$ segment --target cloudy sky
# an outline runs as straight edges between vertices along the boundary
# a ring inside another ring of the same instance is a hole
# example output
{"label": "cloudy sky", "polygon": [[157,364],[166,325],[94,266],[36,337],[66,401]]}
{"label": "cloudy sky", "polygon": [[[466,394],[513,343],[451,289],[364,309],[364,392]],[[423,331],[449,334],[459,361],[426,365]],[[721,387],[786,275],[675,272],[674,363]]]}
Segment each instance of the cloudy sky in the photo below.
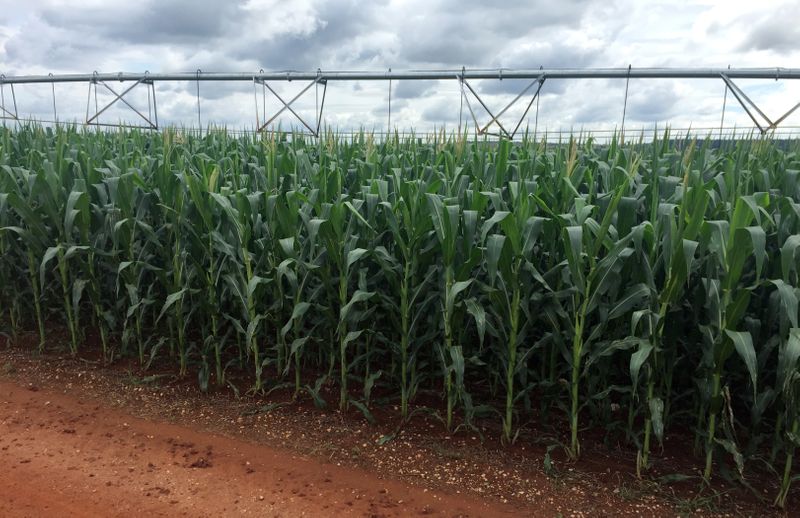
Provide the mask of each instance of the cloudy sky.
{"label": "cloudy sky", "polygon": [[[658,2],[641,0],[488,2],[479,0],[293,1],[267,0],[223,1],[201,0],[0,0],[0,72],[4,75],[109,72],[160,72],[292,70],[371,70],[572,67],[795,67],[800,65],[800,8],[796,0]],[[724,91],[722,80],[630,80],[626,128],[652,128],[654,124],[678,127],[719,127]],[[625,80],[553,80],[544,84],[539,107],[538,130],[612,129],[621,123]],[[460,92],[457,80],[392,83],[392,127],[425,131],[444,125],[453,130],[459,121]],[[323,121],[331,127],[381,129],[387,128],[389,94],[387,82],[329,83]],[[279,106],[275,98],[246,83],[202,83],[199,88],[202,124],[211,122],[235,128],[250,128]],[[156,92],[160,122],[197,125],[196,83],[157,83]],[[800,81],[740,81],[739,85],[774,119],[800,101]],[[53,119],[52,92],[49,85],[22,85],[14,88],[20,115]],[[55,86],[59,119],[84,119],[87,110],[88,84],[71,84]],[[505,80],[474,81],[474,85],[494,112],[506,104],[528,82]],[[745,129],[753,126],[729,95],[725,123]],[[136,121],[136,115],[122,105],[103,113],[101,122]],[[314,87],[297,104],[298,113],[313,121],[316,97]],[[142,85],[130,94],[130,103],[147,113],[147,91]],[[294,82],[273,85],[280,95],[291,97],[305,85]],[[527,103],[522,101],[501,120],[513,128]],[[289,113],[278,121],[285,127],[298,123]],[[800,126],[800,109],[784,123]],[[110,100],[110,93],[98,90],[98,104]],[[534,127],[535,108],[523,123]],[[486,114],[475,110],[480,121],[488,121]],[[3,92],[9,105],[9,86]]]}

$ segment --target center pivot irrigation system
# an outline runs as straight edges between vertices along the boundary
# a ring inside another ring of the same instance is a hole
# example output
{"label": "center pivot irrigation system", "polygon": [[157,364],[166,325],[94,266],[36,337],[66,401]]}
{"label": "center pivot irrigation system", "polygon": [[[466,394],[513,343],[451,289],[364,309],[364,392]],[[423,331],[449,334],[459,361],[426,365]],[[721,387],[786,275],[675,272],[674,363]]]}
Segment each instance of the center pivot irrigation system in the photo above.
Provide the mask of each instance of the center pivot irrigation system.
{"label": "center pivot irrigation system", "polygon": [[[320,133],[328,81],[388,81],[388,127],[391,132],[391,81],[419,81],[452,80],[459,82],[461,94],[459,117],[459,132],[463,124],[465,104],[478,135],[500,136],[513,139],[534,104],[538,124],[539,95],[546,81],[570,79],[620,79],[626,81],[620,133],[624,132],[630,79],[720,79],[725,85],[720,126],[722,132],[729,90],[762,135],[775,129],[800,106],[800,101],[776,119],[771,118],[733,81],[744,79],[772,79],[777,80],[800,79],[800,68],[631,68],[553,69],[482,69],[394,71],[378,72],[328,71],[305,72],[287,71],[248,73],[222,73],[197,71],[192,73],[108,73],[12,76],[0,75],[0,119],[22,121],[19,115],[14,86],[28,84],[51,84],[54,120],[41,122],[58,122],[55,84],[60,83],[88,83],[85,125],[136,127],[155,130],[159,129],[156,99],[156,82],[196,82],[197,125],[202,128],[200,84],[207,81],[252,82],[254,89],[256,127],[259,132],[268,131],[279,116],[288,110],[315,138]],[[501,80],[507,79],[525,79],[530,81],[514,99],[495,113],[473,87],[470,80]],[[99,123],[99,116],[117,103],[124,104],[137,116],[138,125],[119,123]],[[313,87],[316,94],[315,121],[308,122],[293,108],[293,104]],[[504,126],[499,119],[519,101],[530,94],[522,116],[513,128]],[[299,92],[287,101],[269,84],[293,81],[308,82]],[[140,85],[146,87],[148,102],[147,115],[133,106],[125,97]],[[267,117],[266,108],[267,91],[281,103],[282,107]],[[108,91],[114,98],[105,105],[98,105],[98,87]],[[479,122],[473,104],[475,100],[491,118],[485,123]],[[263,114],[259,115],[258,87],[261,87]],[[121,84],[118,88],[111,87],[115,83]],[[321,103],[319,95],[320,86],[322,90]]]}

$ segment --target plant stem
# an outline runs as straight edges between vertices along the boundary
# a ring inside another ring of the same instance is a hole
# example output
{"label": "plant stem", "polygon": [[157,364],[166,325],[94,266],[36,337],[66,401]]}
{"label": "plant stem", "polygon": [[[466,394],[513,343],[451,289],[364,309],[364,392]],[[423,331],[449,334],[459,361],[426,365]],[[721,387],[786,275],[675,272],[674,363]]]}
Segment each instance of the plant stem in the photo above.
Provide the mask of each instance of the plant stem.
{"label": "plant stem", "polygon": [[[450,294],[454,283],[452,266],[448,264],[445,269],[445,284],[444,321],[445,343],[445,365],[452,360],[451,353],[453,342],[452,331],[451,312],[449,311],[447,302],[450,298]],[[452,430],[454,403],[453,398],[452,375],[452,371],[449,367],[445,367],[445,385],[447,402],[446,429],[449,434]]]}
{"label": "plant stem", "polygon": [[28,258],[29,276],[33,291],[34,303],[35,311],[39,334],[39,340],[38,349],[40,353],[44,351],[45,339],[45,332],[42,314],[40,296],[40,290],[38,278],[36,271],[33,253],[29,248],[27,252]]}
{"label": "plant stem", "polygon": [[[792,480],[792,475],[791,477],[793,459],[794,447],[790,444],[788,447],[788,452],[786,458],[783,476],[782,478],[780,491],[776,499],[775,504],[781,508],[784,508]],[[792,427],[792,434],[796,437],[800,429],[800,420],[794,419]]]}
{"label": "plant stem", "polygon": [[510,442],[513,429],[514,378],[516,369],[517,355],[517,341],[519,314],[520,296],[519,281],[515,279],[512,299],[512,303],[510,319],[510,330],[508,342],[508,362],[506,376],[506,406],[505,417],[503,421],[503,438],[505,442]]}
{"label": "plant stem", "polygon": [[68,274],[64,257],[63,250],[59,247],[58,256],[58,267],[61,280],[64,305],[66,317],[71,339],[70,348],[71,355],[77,354],[78,345],[76,324],[74,318],[73,310],[70,297]]}
{"label": "plant stem", "polygon": [[717,369],[713,376],[713,383],[711,401],[712,407],[709,415],[706,446],[706,457],[705,468],[703,478],[707,483],[710,479],[712,472],[713,455],[717,412],[713,407],[715,401],[719,395],[720,390],[721,374]]}
{"label": "plant stem", "polygon": [[588,297],[584,297],[583,303],[575,321],[574,337],[573,338],[572,358],[571,397],[570,427],[571,435],[569,454],[571,458],[576,459],[579,457],[580,449],[578,438],[578,433],[579,421],[578,417],[579,409],[579,388],[580,372],[583,343],[583,330],[586,310],[588,303]]}
{"label": "plant stem", "polygon": [[405,420],[408,416],[408,408],[409,390],[407,376],[408,378],[408,351],[410,326],[409,309],[409,298],[408,294],[409,290],[411,268],[407,263],[404,268],[404,274],[401,286],[401,299],[400,303],[401,319],[401,363],[400,367],[401,371],[401,417]]}
{"label": "plant stem", "polygon": [[[339,407],[340,411],[346,411],[348,399],[347,384],[347,370],[346,347],[347,326],[345,322],[340,322],[339,341],[340,363],[340,402]],[[339,307],[342,308],[347,304],[347,280],[345,271],[340,272],[339,283]]]}

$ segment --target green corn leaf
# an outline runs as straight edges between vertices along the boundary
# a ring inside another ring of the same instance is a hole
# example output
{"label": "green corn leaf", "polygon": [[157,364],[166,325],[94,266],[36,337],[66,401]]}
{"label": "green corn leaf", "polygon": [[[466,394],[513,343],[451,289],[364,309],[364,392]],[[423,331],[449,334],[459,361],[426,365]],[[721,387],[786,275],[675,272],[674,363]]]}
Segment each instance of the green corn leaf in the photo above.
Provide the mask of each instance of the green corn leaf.
{"label": "green corn leaf", "polygon": [[188,290],[186,287],[168,295],[156,321],[156,323],[161,320],[165,313],[177,302],[182,299],[184,295]]}
{"label": "green corn leaf", "polygon": [[346,266],[348,272],[350,267],[367,253],[367,250],[362,248],[357,248],[352,250],[347,253]]}
{"label": "green corn leaf", "polygon": [[455,303],[459,294],[465,290],[472,284],[473,280],[472,279],[465,281],[461,281],[455,282],[447,295],[446,301],[446,306],[448,314],[452,314],[455,306]]}
{"label": "green corn leaf", "polygon": [[79,314],[79,308],[80,302],[82,298],[83,293],[89,281],[85,279],[80,278],[78,279],[74,279],[72,285],[72,300],[73,310],[76,316]]}
{"label": "green corn leaf", "polygon": [[267,283],[270,280],[259,276],[255,275],[248,281],[246,296],[248,300],[252,300],[259,285]]}
{"label": "green corn leaf", "polygon": [[486,242],[486,238],[488,234],[492,229],[496,225],[506,219],[511,213],[507,211],[497,211],[488,219],[484,223],[481,228],[481,243]]}
{"label": "green corn leaf", "polygon": [[777,287],[782,309],[786,317],[791,324],[792,328],[798,328],[798,299],[794,288],[782,280],[773,280],[769,281]]}
{"label": "green corn leaf", "polygon": [[778,364],[776,388],[785,391],[789,388],[786,385],[786,380],[790,379],[793,373],[797,372],[800,367],[797,360],[800,359],[800,328],[794,328],[790,330],[789,335],[779,355],[779,360]]}
{"label": "green corn leaf", "polygon": [[664,432],[663,413],[664,409],[664,404],[663,400],[657,397],[649,399],[649,406],[650,416],[652,421],[653,431],[659,443],[663,442]]}
{"label": "green corn leaf", "polygon": [[311,337],[309,336],[306,336],[293,340],[290,346],[290,355],[293,356],[297,355],[299,350],[308,342]]}
{"label": "green corn leaf", "polygon": [[341,308],[339,316],[339,324],[340,326],[347,322],[353,306],[359,303],[364,302],[372,298],[375,294],[375,292],[368,292],[361,290],[356,290],[346,305]]}
{"label": "green corn leaf", "polygon": [[757,389],[757,373],[758,375],[757,359],[751,336],[749,332],[738,332],[725,329],[725,332],[732,341],[737,352],[744,362],[750,375],[751,381],[753,386],[754,396]]}
{"label": "green corn leaf", "polygon": [[487,317],[485,311],[476,298],[472,297],[465,300],[467,312],[474,318],[477,327],[480,344],[483,346],[487,323]]}
{"label": "green corn leaf", "polygon": [[583,228],[579,226],[571,226],[565,228],[565,250],[569,268],[572,276],[573,282],[580,291],[585,291],[582,254],[583,254]]}
{"label": "green corn leaf", "polygon": [[369,423],[375,425],[376,421],[371,411],[367,408],[365,404],[356,400],[352,399],[348,402],[360,411],[365,418]]}
{"label": "green corn leaf", "polygon": [[363,332],[363,330],[359,330],[357,331],[352,331],[348,332],[344,339],[343,344],[346,348],[349,343],[350,343],[356,340],[360,337]]}
{"label": "green corn leaf", "polygon": [[61,249],[61,246],[57,246],[55,247],[50,247],[46,250],[44,255],[40,264],[40,286],[45,286],[45,282],[46,268],[48,263],[58,254]]}
{"label": "green corn leaf", "polygon": [[497,234],[491,234],[486,242],[486,251],[485,251],[489,276],[489,284],[494,285],[503,248],[506,238],[505,236]]}
{"label": "green corn leaf", "polygon": [[787,237],[781,249],[781,267],[783,280],[788,281],[790,277],[791,272],[797,271],[798,249],[800,248],[800,235],[795,234]]}
{"label": "green corn leaf", "polygon": [[637,307],[645,301],[650,296],[651,292],[650,288],[644,283],[639,283],[629,288],[627,292],[614,304],[607,317],[610,320],[626,315],[635,307]]}
{"label": "green corn leaf", "polygon": [[645,341],[640,341],[638,350],[631,355],[629,371],[630,370],[631,379],[633,383],[633,391],[636,392],[636,388],[638,384],[639,376],[641,368],[648,359],[653,349],[652,343]]}

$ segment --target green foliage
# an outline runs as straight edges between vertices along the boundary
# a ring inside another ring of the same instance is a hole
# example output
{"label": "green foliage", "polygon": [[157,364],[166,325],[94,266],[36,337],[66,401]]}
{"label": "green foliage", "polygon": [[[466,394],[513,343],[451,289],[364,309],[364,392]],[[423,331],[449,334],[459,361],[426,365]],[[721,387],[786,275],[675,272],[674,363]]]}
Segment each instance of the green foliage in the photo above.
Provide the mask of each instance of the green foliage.
{"label": "green foliage", "polygon": [[442,395],[441,419],[451,433],[490,415],[503,442],[518,440],[520,423],[550,419],[553,409],[562,409],[568,420],[554,421],[571,456],[579,457],[581,430],[589,426],[621,432],[645,471],[654,459],[652,443],[674,430],[693,429],[697,448],[704,449],[706,480],[714,473],[746,473],[748,464],[769,457],[782,478],[777,503],[783,505],[797,470],[793,458],[799,435],[800,158],[794,144],[746,139],[721,145],[655,136],[653,143],[598,145],[590,139],[559,144],[468,141],[443,135],[378,142],[366,134],[345,138],[332,133],[312,142],[297,134],[233,137],[220,130],[198,137],[170,130],[161,133],[80,131],[72,127],[49,129],[32,126],[0,132],[0,320],[11,339],[28,330],[38,331],[40,348],[62,346],[47,335],[45,322],[63,322],[72,354],[89,347],[86,338],[96,331],[103,358],[134,357],[147,369],[153,361],[174,362],[181,376],[196,375],[202,389],[226,384],[230,372],[249,377],[256,392],[286,385],[325,408],[330,386],[339,388],[339,411],[356,410],[372,421],[372,406],[397,398],[400,419],[411,419],[424,393]]}

